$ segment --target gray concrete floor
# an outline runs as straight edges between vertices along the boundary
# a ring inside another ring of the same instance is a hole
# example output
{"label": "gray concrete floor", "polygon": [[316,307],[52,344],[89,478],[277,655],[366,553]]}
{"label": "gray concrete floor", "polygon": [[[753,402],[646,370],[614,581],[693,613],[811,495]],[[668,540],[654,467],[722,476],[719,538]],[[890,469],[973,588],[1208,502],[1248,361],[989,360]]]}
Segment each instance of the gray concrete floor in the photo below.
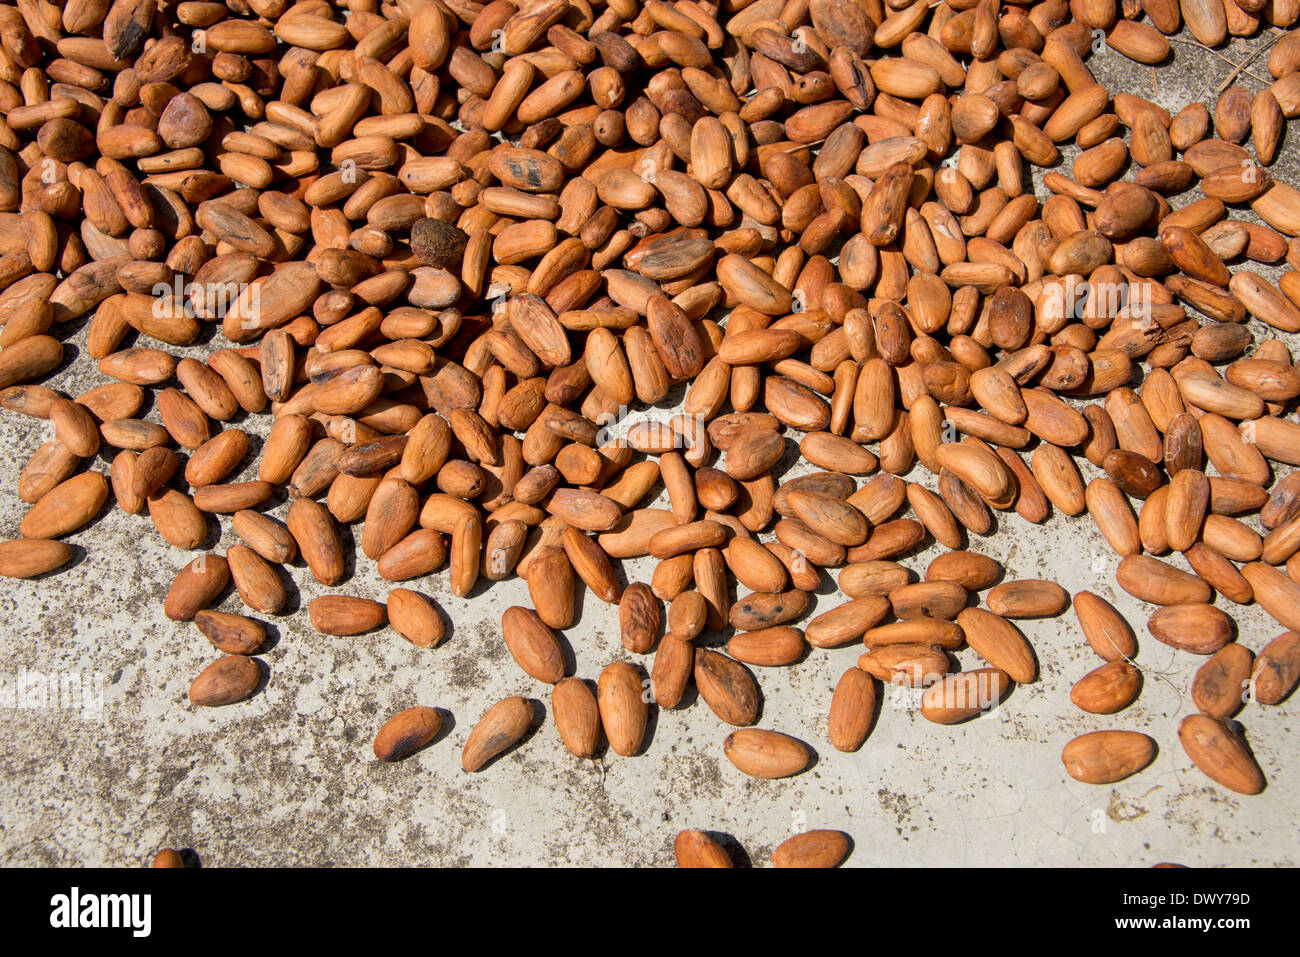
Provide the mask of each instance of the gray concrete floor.
{"label": "gray concrete floor", "polygon": [[[413,585],[441,603],[453,626],[439,649],[416,649],[389,630],[349,639],[316,635],[304,609],[322,590],[300,565],[291,569],[301,609],[271,620],[279,640],[264,656],[271,680],[252,700],[222,709],[194,709],[186,701],[187,684],[216,654],[192,625],[165,619],[161,602],[176,571],[191,557],[162,543],[148,519],[113,509],[69,540],[85,552],[74,566],[40,580],[0,584],[0,676],[11,685],[24,672],[102,675],[102,708],[0,708],[0,862],[11,865],[143,865],[162,847],[193,848],[206,866],[293,865],[668,865],[676,831],[692,827],[726,835],[736,857],[762,866],[785,837],[809,828],[838,828],[854,838],[850,866],[1021,865],[1294,865],[1297,861],[1296,698],[1274,708],[1250,703],[1239,716],[1270,786],[1260,796],[1242,797],[1216,786],[1192,766],[1176,742],[1176,722],[1190,710],[1189,680],[1203,660],[1145,637],[1146,608],[1114,585],[1115,558],[1088,518],[1053,516],[1041,527],[1001,513],[994,533],[970,544],[1004,563],[1008,577],[1051,577],[1072,592],[1089,588],[1112,600],[1138,630],[1145,687],[1136,704],[1112,718],[1082,714],[1067,699],[1072,683],[1097,664],[1071,615],[1022,625],[1041,659],[1042,679],[1017,689],[992,715],[952,728],[921,719],[910,698],[885,700],[877,726],[858,754],[839,754],[827,741],[824,722],[832,688],[861,649],[816,650],[795,668],[757,669],[765,700],[760,725],[794,734],[818,753],[814,767],[791,780],[748,779],[722,756],[726,727],[701,702],[652,716],[648,747],[640,757],[579,761],[565,751],[549,718],[530,739],[478,775],[460,770],[459,750],[484,709],[503,696],[521,694],[549,703],[549,690],[520,672],[499,638],[500,613],[528,596],[519,580],[479,588],[468,601],[450,596],[444,571]],[[1181,43],[1157,75],[1105,50],[1090,63],[1111,86],[1154,98],[1172,112],[1198,97],[1209,101],[1232,65],[1207,52]],[[1152,767],[1115,786],[1086,786],[1066,777],[1058,757],[1063,743],[1083,732],[1112,727],[1146,731],[1161,745]],[[390,714],[418,703],[444,709],[447,729],[431,747],[394,766],[372,758],[372,736]],[[593,680],[610,660],[627,657],[617,638],[617,609],[584,593],[580,624],[566,633],[580,676]],[[14,537],[23,512],[12,478],[46,434],[49,425],[8,413],[0,419],[0,450],[11,464],[11,481],[0,484],[0,536]],[[1234,609],[1242,642],[1256,651],[1282,629],[1258,608]],[[49,383],[74,395],[104,380],[83,352]],[[337,592],[384,599],[388,588],[365,559]],[[1274,175],[1299,184],[1292,133]],[[1262,41],[1258,38],[1219,51],[1236,63]],[[627,580],[649,580],[650,561],[626,562]],[[939,550],[932,547],[904,561],[920,573]],[[264,437],[269,418],[235,423]],[[217,551],[236,541],[213,522]],[[832,593],[819,596],[814,615],[838,601]],[[909,477],[933,488],[933,478],[919,470]],[[967,649],[958,655],[966,667],[979,662]],[[244,610],[231,593],[220,608]],[[1262,55],[1250,69],[1266,75]]]}

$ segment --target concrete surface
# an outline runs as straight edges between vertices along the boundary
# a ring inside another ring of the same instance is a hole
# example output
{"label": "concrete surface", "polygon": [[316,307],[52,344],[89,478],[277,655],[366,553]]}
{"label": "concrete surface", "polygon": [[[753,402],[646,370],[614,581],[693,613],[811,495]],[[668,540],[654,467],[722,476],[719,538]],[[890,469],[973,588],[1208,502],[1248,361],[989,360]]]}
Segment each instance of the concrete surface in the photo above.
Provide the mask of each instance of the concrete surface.
{"label": "concrete surface", "polygon": [[[1274,708],[1251,704],[1239,715],[1270,786],[1256,798],[1230,794],[1194,769],[1176,742],[1176,722],[1189,710],[1188,683],[1203,659],[1174,651],[1144,635],[1145,608],[1114,585],[1115,558],[1088,518],[1051,517],[1041,528],[1001,513],[995,533],[970,544],[1004,563],[1008,577],[1051,577],[1072,592],[1089,588],[1112,600],[1139,631],[1145,687],[1136,704],[1112,718],[1082,714],[1067,699],[1071,684],[1097,664],[1071,615],[1022,625],[1041,661],[1042,680],[1019,688],[992,715],[952,728],[922,720],[909,697],[886,699],[868,743],[856,754],[839,754],[826,741],[825,720],[832,687],[861,649],[816,650],[792,669],[757,669],[765,699],[759,726],[793,733],[818,753],[812,769],[784,782],[749,780],[722,756],[726,727],[692,694],[685,708],[652,714],[648,745],[639,757],[579,761],[564,751],[551,721],[479,775],[460,770],[459,748],[486,707],[506,695],[528,695],[549,707],[549,690],[517,669],[498,634],[501,611],[527,598],[521,581],[494,584],[462,602],[449,595],[445,571],[413,585],[438,600],[454,624],[442,648],[418,650],[389,630],[351,639],[315,635],[303,610],[272,619],[279,640],[262,657],[271,671],[266,688],[244,704],[196,710],[184,698],[190,680],[217,655],[192,625],[168,622],[160,607],[173,575],[190,557],[162,543],[148,520],[113,509],[69,540],[84,550],[75,566],[37,581],[0,584],[0,674],[10,689],[23,672],[99,675],[86,708],[16,707],[11,699],[0,712],[0,862],[11,865],[143,865],[163,846],[192,849],[204,865],[668,865],[676,831],[694,827],[723,835],[738,862],[764,866],[780,841],[805,828],[838,828],[854,839],[849,866],[928,865],[1294,865],[1297,861],[1296,697]],[[1091,65],[1113,88],[1148,95],[1173,112],[1199,94],[1213,106],[1213,91],[1231,67],[1217,56],[1181,43],[1153,89],[1153,72],[1105,49]],[[1151,768],[1115,786],[1087,786],[1065,776],[1058,752],[1077,733],[1109,727],[1145,730],[1162,749]],[[418,703],[444,709],[447,727],[435,743],[401,764],[381,766],[371,755],[372,736],[389,714]],[[617,637],[617,610],[585,593],[580,624],[566,634],[581,676],[592,680],[610,660],[626,657]],[[12,478],[49,430],[46,423],[6,413],[0,420],[0,446],[12,472],[0,489],[0,535],[14,536],[23,511]],[[1282,630],[1257,608],[1234,608],[1242,642],[1256,650]],[[52,384],[75,394],[103,381],[84,353],[53,377]],[[384,600],[388,589],[365,560],[338,591]],[[323,591],[299,564],[290,570],[303,606]],[[1274,173],[1297,183],[1293,132]],[[627,580],[649,580],[650,561],[626,562]],[[903,561],[921,573],[938,550],[930,548]],[[268,417],[234,423],[264,437]],[[1236,62],[1259,38],[1220,51]],[[816,615],[838,600],[830,588],[817,599]],[[228,592],[220,608],[242,612],[238,596]],[[215,546],[222,551],[235,540],[227,529]],[[963,666],[979,664],[974,652],[963,650]],[[920,469],[908,478],[934,486]]]}

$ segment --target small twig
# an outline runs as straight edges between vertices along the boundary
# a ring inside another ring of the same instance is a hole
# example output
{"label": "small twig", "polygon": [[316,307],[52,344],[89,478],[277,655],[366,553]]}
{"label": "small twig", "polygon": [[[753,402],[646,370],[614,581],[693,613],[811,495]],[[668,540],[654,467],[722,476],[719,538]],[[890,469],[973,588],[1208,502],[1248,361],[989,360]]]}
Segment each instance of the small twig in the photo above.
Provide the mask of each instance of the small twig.
{"label": "small twig", "polygon": [[[1211,54],[1221,60],[1231,65],[1236,69],[1233,79],[1242,72],[1266,86],[1271,82],[1260,77],[1256,74],[1244,69],[1245,64],[1238,64],[1224,54],[1197,41],[1178,37],[1168,37],[1168,41],[1195,47]],[[1200,98],[1199,93],[1196,99]]]}
{"label": "small twig", "polygon": [[1211,54],[1235,66],[1235,62],[1219,51],[1204,44],[1197,40],[1180,37],[1167,37],[1168,42],[1184,44],[1195,47]]}
{"label": "small twig", "polygon": [[1226,78],[1216,91],[1216,96],[1221,93],[1244,71],[1245,67],[1259,57],[1259,55],[1271,48],[1281,37],[1285,35],[1285,31],[1277,30],[1268,38],[1267,42],[1262,44],[1254,51]]}

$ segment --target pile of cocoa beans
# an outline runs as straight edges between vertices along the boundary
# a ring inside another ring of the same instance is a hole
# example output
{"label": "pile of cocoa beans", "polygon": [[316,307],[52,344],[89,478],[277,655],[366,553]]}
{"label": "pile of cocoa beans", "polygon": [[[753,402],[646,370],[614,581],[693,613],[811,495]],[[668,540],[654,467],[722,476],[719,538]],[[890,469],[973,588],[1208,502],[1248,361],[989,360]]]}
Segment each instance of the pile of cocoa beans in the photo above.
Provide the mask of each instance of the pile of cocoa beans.
{"label": "pile of cocoa beans", "polygon": [[[1157,641],[1206,657],[1178,734],[1189,759],[1222,787],[1256,794],[1265,781],[1233,716],[1245,702],[1279,703],[1300,680],[1300,636],[1292,630],[1255,649],[1235,640],[1232,605],[1256,602],[1286,629],[1300,629],[1300,475],[1275,476],[1300,461],[1300,370],[1275,332],[1300,331],[1300,192],[1268,173],[1300,104],[1297,0],[915,0],[345,0],[17,0],[0,10],[0,405],[49,422],[50,436],[20,472],[21,536],[0,544],[0,574],[44,577],[71,559],[65,541],[114,501],[177,548],[202,552],[176,576],[164,612],[195,625],[221,655],[192,682],[193,705],[231,705],[258,688],[265,617],[287,607],[280,567],[299,562],[326,587],[346,580],[342,525],[360,523],[359,549],[386,581],[420,583],[445,566],[456,597],[520,575],[533,605],[506,610],[500,634],[520,668],[549,691],[555,730],[577,758],[641,751],[650,707],[676,708],[690,683],[730,732],[721,748],[746,775],[783,778],[809,765],[806,741],[756,724],[761,692],[751,667],[794,666],[814,649],[863,643],[863,655],[826,696],[830,744],[852,752],[868,738],[882,682],[922,688],[921,714],[940,725],[974,718],[1038,675],[1036,654],[1013,620],[1062,614],[1072,597],[1052,581],[1010,581],[976,546],[1003,510],[1033,522],[1088,513],[1121,559],[1117,584],[1155,607],[1146,628]],[[1257,65],[1276,81],[1254,93],[1237,81],[1176,113],[1098,82],[1087,63],[1102,44],[1141,64],[1164,64],[1183,23],[1203,47],[1260,33]],[[1133,628],[1101,597],[1072,596],[1082,633],[1105,663],[1074,686],[1074,704],[1094,714],[1122,712],[1141,687]],[[350,636],[387,626],[421,648],[446,638],[445,617],[423,591],[395,586],[386,603],[334,593],[309,604],[317,632]],[[567,673],[560,632],[575,624],[575,587],[616,608],[624,653],[590,684]],[[1064,770],[1081,781],[1110,784],[1149,765],[1157,745],[1138,729],[1085,734],[1064,746]],[[519,742],[537,719],[537,701],[513,696],[490,707],[463,742],[462,767],[476,772]],[[438,737],[440,712],[419,704],[392,717],[373,740],[377,759],[400,760]],[[65,365],[63,337],[85,321],[75,397],[38,384]],[[254,480],[231,481],[249,463],[250,438],[237,422],[273,416]],[[209,516],[224,516],[242,544],[206,552]],[[832,571],[846,600],[802,623]],[[623,584],[621,560],[654,557],[652,581]],[[946,548],[919,579],[901,560],[934,542]],[[212,609],[231,581],[250,616]],[[814,472],[777,483],[796,447]],[[967,646],[987,665],[961,671],[950,652]],[[168,350],[208,342],[205,362]],[[1276,286],[1249,266],[1284,266]]]}

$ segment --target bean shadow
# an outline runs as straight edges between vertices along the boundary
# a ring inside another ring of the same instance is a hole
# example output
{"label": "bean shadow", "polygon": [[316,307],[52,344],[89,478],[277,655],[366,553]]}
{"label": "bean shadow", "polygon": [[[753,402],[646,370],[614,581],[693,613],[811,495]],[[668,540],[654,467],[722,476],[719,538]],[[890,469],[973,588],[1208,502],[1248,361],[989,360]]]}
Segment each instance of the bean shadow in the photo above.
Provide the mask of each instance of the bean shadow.
{"label": "bean shadow", "polygon": [[189,343],[189,347],[204,345],[210,345],[214,340],[217,334],[222,328],[222,322],[219,319],[215,320],[203,320],[198,323],[199,327],[199,333],[193,341]]}
{"label": "bean shadow", "polygon": [[884,683],[885,692],[874,696],[871,713],[864,744],[868,740],[878,724],[881,716],[883,712],[884,702],[889,692],[889,683]]}
{"label": "bean shadow", "polygon": [[[572,620],[576,623],[584,620],[586,608],[588,601],[589,590],[580,575],[575,570],[573,574],[574,586],[573,616]],[[613,607],[617,617],[617,607],[616,603]],[[600,604],[605,605],[603,601],[596,599]]]}
{"label": "bean shadow", "polygon": [[88,553],[86,549],[70,543],[66,543],[71,550],[69,561],[58,567],[26,579],[33,582],[41,582],[60,575],[80,565],[86,560]]}
{"label": "bean shadow", "polygon": [[[210,551],[215,549],[219,543],[222,535],[222,527],[220,518],[217,514],[200,511],[204,525],[204,532],[203,537],[193,550],[200,551]],[[181,491],[192,502],[192,493]],[[148,506],[147,502],[141,514],[148,514]],[[178,466],[177,472],[179,475],[183,471],[182,466]],[[174,488],[169,481],[168,486]]]}
{"label": "bean shadow", "polygon": [[349,581],[355,576],[358,566],[358,546],[351,524],[334,521],[335,526],[338,532],[342,548],[344,560],[344,574],[336,585],[341,585]]}
{"label": "bean shadow", "polygon": [[[563,662],[563,673],[566,677],[575,676],[577,669],[576,655],[570,641],[562,630],[551,629],[556,635]],[[581,619],[575,618],[575,622]]]}
{"label": "bean shadow", "polygon": [[727,833],[714,831],[702,831],[702,833],[722,847],[737,869],[750,869],[754,867],[752,859],[746,850],[737,839]]}
{"label": "bean shadow", "polygon": [[286,567],[278,563],[268,562],[283,587],[285,595],[285,602],[282,608],[274,614],[281,617],[288,617],[299,611],[302,607],[302,594],[295,580]]}
{"label": "bean shadow", "polygon": [[[654,739],[658,726],[659,708],[652,700],[647,707],[647,719],[640,746],[633,754],[632,757],[644,756],[649,750]],[[637,666],[639,671],[644,675],[644,670]]]}
{"label": "bean shadow", "polygon": [[[232,471],[231,475],[241,475],[251,468],[259,465],[265,442],[261,436],[245,430],[248,443],[248,449],[245,455]],[[275,485],[271,498],[258,509],[268,509],[273,508],[287,500],[287,494],[280,485]],[[220,423],[224,429],[238,427],[232,417],[231,421]],[[246,480],[257,479],[256,471]]]}
{"label": "bean shadow", "polygon": [[[104,502],[92,517],[83,525],[69,535],[89,529],[96,525],[109,515],[117,504],[115,497],[112,493],[111,483]],[[147,516],[147,506],[142,509],[140,514]]]}
{"label": "bean shadow", "polygon": [[781,437],[784,444],[784,450],[780,459],[769,471],[778,488],[783,477],[802,460],[799,444],[793,437],[783,433]]}
{"label": "bean shadow", "polygon": [[985,506],[989,516],[989,527],[986,531],[980,532],[973,532],[969,529],[965,529],[970,534],[976,535],[982,539],[986,538],[991,539],[997,536],[1000,530],[1002,523],[999,517],[998,510]]}
{"label": "bean shadow", "polygon": [[[490,579],[480,573],[469,593],[465,596],[464,600],[470,601],[485,595],[494,586],[501,583],[497,580]],[[506,578],[499,581],[508,581],[512,577],[516,577],[516,573],[512,570],[512,574]],[[435,571],[440,571],[447,566],[445,562],[443,566]]]}
{"label": "bean shadow", "polygon": [[[65,372],[74,364],[81,353],[80,347],[63,337],[55,337],[60,339],[62,346],[62,352],[60,361],[56,367],[44,376],[41,377],[42,381],[59,375]],[[60,334],[65,332],[67,326],[60,326]]]}
{"label": "bean shadow", "polygon": [[260,619],[255,619],[259,625],[263,627],[265,634],[264,642],[251,654],[256,655],[262,655],[268,653],[278,646],[282,638],[282,634],[279,628],[274,623]]}
{"label": "bean shadow", "polygon": [[269,683],[271,672],[269,664],[262,659],[254,656],[252,659],[257,665],[259,672],[259,680],[253,691],[246,700],[256,697],[262,694]]}
{"label": "bean shadow", "polygon": [[835,579],[831,575],[829,570],[819,566],[815,566],[819,580],[819,584],[812,592],[817,595],[835,595],[838,591],[838,585]]}
{"label": "bean shadow", "polygon": [[435,745],[447,738],[456,727],[457,723],[455,717],[451,711],[443,708],[434,708],[441,720],[441,724],[438,732],[430,741],[426,747]]}
{"label": "bean shadow", "polygon": [[[810,744],[801,738],[799,740],[808,752],[809,759],[803,768],[790,777],[799,776],[812,770],[820,763],[820,756],[817,750]],[[873,727],[876,720],[873,718]],[[877,703],[878,707],[880,703],[878,699]]]}
{"label": "bean shadow", "polygon": [[[60,334],[68,339],[76,338],[81,331],[92,321],[99,305],[80,315],[57,324]],[[68,344],[64,344],[66,349]],[[133,329],[129,332],[134,333]]]}
{"label": "bean shadow", "polygon": [[693,678],[693,674],[694,668],[692,663],[692,674],[690,679],[686,683],[682,696],[674,707],[666,710],[675,711],[683,711],[692,708],[700,699],[700,694]]}
{"label": "bean shadow", "polygon": [[538,699],[528,698],[526,699],[533,712],[529,727],[518,740],[490,759],[480,768],[479,772],[485,771],[507,756],[515,752],[534,737],[545,723],[546,709],[544,704]]}
{"label": "bean shadow", "polygon": [[[429,647],[441,647],[453,634],[454,624],[449,614],[434,597],[424,592],[407,587],[411,582],[394,581],[386,583],[391,589],[405,588],[416,593],[426,600],[441,623],[443,631],[442,637]],[[568,667],[566,658],[566,668]]]}
{"label": "bean shadow", "polygon": [[402,764],[441,742],[449,736],[456,726],[455,718],[450,711],[442,708],[434,708],[441,720],[438,732],[426,743],[404,755],[400,760],[392,763]]}
{"label": "bean shadow", "polygon": [[852,856],[856,848],[856,844],[854,838],[846,832],[841,832],[846,840],[847,848],[843,858],[834,866],[837,868],[842,867],[847,860]]}
{"label": "bean shadow", "polygon": [[[608,755],[610,748],[602,723],[598,721],[596,746],[587,760],[602,761]],[[598,700],[598,690],[597,683],[590,679],[578,678],[591,694],[594,700]]]}

